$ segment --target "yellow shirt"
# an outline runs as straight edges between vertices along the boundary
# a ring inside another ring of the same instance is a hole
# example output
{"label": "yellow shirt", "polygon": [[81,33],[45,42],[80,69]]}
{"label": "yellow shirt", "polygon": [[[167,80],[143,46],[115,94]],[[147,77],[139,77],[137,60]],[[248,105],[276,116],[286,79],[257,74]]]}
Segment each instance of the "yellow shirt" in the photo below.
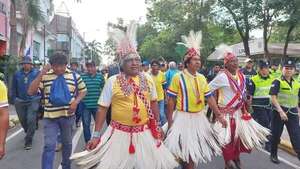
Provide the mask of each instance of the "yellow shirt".
{"label": "yellow shirt", "polygon": [[[117,75],[114,76],[110,77],[107,81],[104,87],[101,95],[99,99],[98,103],[100,106],[109,107],[111,104],[112,110],[112,120],[116,121],[124,125],[133,126],[146,124],[148,121],[148,115],[147,110],[144,104],[141,99],[137,96],[137,100],[138,106],[140,110],[139,112],[139,116],[142,120],[138,123],[133,122],[132,117],[133,119],[133,115],[134,95],[132,91],[129,96],[125,96],[121,88],[117,78]],[[144,91],[143,93],[146,97],[150,105],[150,100],[157,100],[156,89],[155,91],[155,86],[150,76],[145,76],[148,84],[148,91]],[[133,79],[135,83],[135,84],[139,85],[139,78],[138,76],[134,78]]]}
{"label": "yellow shirt", "polygon": [[4,107],[8,106],[7,89],[5,85],[1,80],[0,82],[0,107]]}
{"label": "yellow shirt", "polygon": [[[175,75],[174,76],[170,85],[167,91],[168,95],[172,97],[176,97],[177,98],[176,105],[176,109],[180,111],[195,113],[202,111],[205,107],[205,102],[204,97],[210,95],[210,90],[207,82],[205,77],[202,75],[198,73],[194,76],[190,74],[187,70],[184,70],[184,71]],[[197,100],[197,90],[196,81],[197,81],[199,96]]]}
{"label": "yellow shirt", "polygon": [[167,84],[166,83],[165,73],[164,75],[164,73],[160,71],[156,76],[152,74],[151,74],[153,81],[154,81],[157,93],[157,101],[165,100],[164,99],[164,92],[163,85]]}
{"label": "yellow shirt", "polygon": [[[42,77],[42,80],[40,84],[40,88],[43,92],[45,105],[44,116],[46,118],[55,118],[69,116],[74,115],[68,113],[69,107],[70,106],[61,106],[57,107],[52,105],[49,101],[51,86],[53,82],[57,77],[58,76],[54,74],[53,70],[50,70],[47,74]],[[65,79],[69,88],[69,90],[73,98],[72,99],[73,101],[74,97],[75,88],[75,83],[74,78],[72,72],[68,69],[67,68],[64,77]],[[86,87],[84,83],[79,74],[76,74],[77,83],[78,91],[86,91]]]}

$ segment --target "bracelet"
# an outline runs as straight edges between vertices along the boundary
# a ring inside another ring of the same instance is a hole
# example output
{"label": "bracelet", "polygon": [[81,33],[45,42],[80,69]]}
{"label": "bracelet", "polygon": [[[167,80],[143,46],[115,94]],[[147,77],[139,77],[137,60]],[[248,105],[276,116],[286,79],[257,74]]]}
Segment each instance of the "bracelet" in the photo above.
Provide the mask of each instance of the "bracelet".
{"label": "bracelet", "polygon": [[94,131],[92,137],[93,138],[100,138],[101,137],[101,133],[98,131]]}

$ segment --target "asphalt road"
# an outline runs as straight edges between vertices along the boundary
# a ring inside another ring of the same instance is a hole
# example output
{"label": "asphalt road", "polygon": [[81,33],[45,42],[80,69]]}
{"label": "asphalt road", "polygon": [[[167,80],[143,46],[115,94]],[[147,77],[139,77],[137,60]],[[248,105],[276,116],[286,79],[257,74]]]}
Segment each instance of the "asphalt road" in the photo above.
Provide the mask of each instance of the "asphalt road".
{"label": "asphalt road", "polygon": [[[40,169],[41,163],[41,157],[43,145],[43,131],[41,124],[39,128],[36,132],[34,139],[33,145],[33,149],[28,151],[23,149],[24,143],[24,133],[19,126],[9,131],[9,134],[7,138],[7,142],[6,149],[7,153],[4,159],[0,160],[0,169]],[[279,152],[279,156],[283,157],[282,162],[278,165],[273,164],[269,160],[269,156],[266,152],[258,150],[254,150],[251,154],[244,154],[240,157],[243,163],[243,169],[287,169],[300,168],[300,163],[297,158],[286,153],[281,151]],[[83,150],[84,146],[83,134],[82,133],[82,128],[74,129],[74,136],[73,140],[74,150],[76,152]],[[213,161],[207,164],[200,164],[197,169],[220,169],[224,168],[224,163],[221,157],[216,157]],[[55,168],[53,169],[60,169],[61,152],[56,153]],[[77,169],[77,167],[73,165],[72,169]]]}

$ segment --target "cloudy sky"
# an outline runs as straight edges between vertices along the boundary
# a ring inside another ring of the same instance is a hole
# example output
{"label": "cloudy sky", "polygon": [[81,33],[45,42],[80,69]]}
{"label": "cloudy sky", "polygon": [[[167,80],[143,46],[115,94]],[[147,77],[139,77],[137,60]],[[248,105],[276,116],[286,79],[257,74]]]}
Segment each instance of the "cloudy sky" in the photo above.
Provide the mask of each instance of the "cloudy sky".
{"label": "cloudy sky", "polygon": [[[105,41],[107,38],[107,24],[110,20],[110,22],[116,22],[116,19],[121,17],[125,19],[125,21],[132,20],[145,20],[145,16],[147,11],[143,0],[83,0],[79,3],[76,2],[76,0],[54,0],[55,10],[56,12],[61,11],[69,11],[70,15],[72,16],[77,28],[82,35],[85,35],[85,40],[90,41],[95,39],[101,42]],[[61,5],[63,1],[66,5],[66,8]]]}

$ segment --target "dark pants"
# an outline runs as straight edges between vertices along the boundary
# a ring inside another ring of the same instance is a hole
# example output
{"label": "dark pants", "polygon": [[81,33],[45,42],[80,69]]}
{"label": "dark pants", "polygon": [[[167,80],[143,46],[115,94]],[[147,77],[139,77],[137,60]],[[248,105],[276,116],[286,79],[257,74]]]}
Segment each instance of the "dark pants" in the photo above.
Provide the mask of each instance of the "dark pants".
{"label": "dark pants", "polygon": [[293,148],[298,155],[300,152],[300,132],[299,119],[298,115],[293,114],[289,113],[287,114],[288,118],[288,121],[285,122],[281,120],[279,113],[275,110],[273,111],[272,130],[271,149],[271,154],[276,155],[277,155],[278,144],[280,143],[280,138],[282,134],[284,125],[285,125],[288,131]]}
{"label": "dark pants", "polygon": [[253,106],[253,111],[252,116],[254,120],[255,120],[261,125],[266,128],[271,129],[272,116],[272,112],[270,108],[259,107]]}
{"label": "dark pants", "polygon": [[75,118],[76,117],[73,116],[69,117],[63,117],[52,119],[46,118],[43,120],[44,124],[44,145],[42,157],[42,169],[53,169],[53,165],[55,157],[55,151],[57,140],[58,134],[60,133],[61,140],[62,146],[62,169],[71,169],[71,163],[70,158],[69,160],[72,150],[72,127],[74,123]]}
{"label": "dark pants", "polygon": [[28,143],[32,143],[32,141],[36,128],[37,113],[39,108],[40,100],[38,99],[30,101],[24,101],[17,99],[15,101],[15,106],[18,117],[22,127],[24,130],[26,134],[25,140],[25,144]]}
{"label": "dark pants", "polygon": [[[256,106],[253,106],[253,111],[252,115],[253,119],[259,123],[261,125],[266,128],[271,129],[272,115],[273,114],[271,109],[269,108],[260,107]],[[269,152],[270,148],[270,143],[271,145],[270,140],[272,138],[268,137],[269,141],[267,142],[266,143],[266,148]]]}
{"label": "dark pants", "polygon": [[76,119],[75,120],[76,124],[79,122],[82,115],[82,113],[84,109],[83,103],[81,102],[80,102],[77,107],[77,108],[75,112]]}
{"label": "dark pants", "polygon": [[96,118],[97,108],[87,108],[84,106],[85,107],[83,112],[82,115],[82,119],[83,129],[84,137],[86,144],[91,138],[91,118],[93,117],[95,121]]}

